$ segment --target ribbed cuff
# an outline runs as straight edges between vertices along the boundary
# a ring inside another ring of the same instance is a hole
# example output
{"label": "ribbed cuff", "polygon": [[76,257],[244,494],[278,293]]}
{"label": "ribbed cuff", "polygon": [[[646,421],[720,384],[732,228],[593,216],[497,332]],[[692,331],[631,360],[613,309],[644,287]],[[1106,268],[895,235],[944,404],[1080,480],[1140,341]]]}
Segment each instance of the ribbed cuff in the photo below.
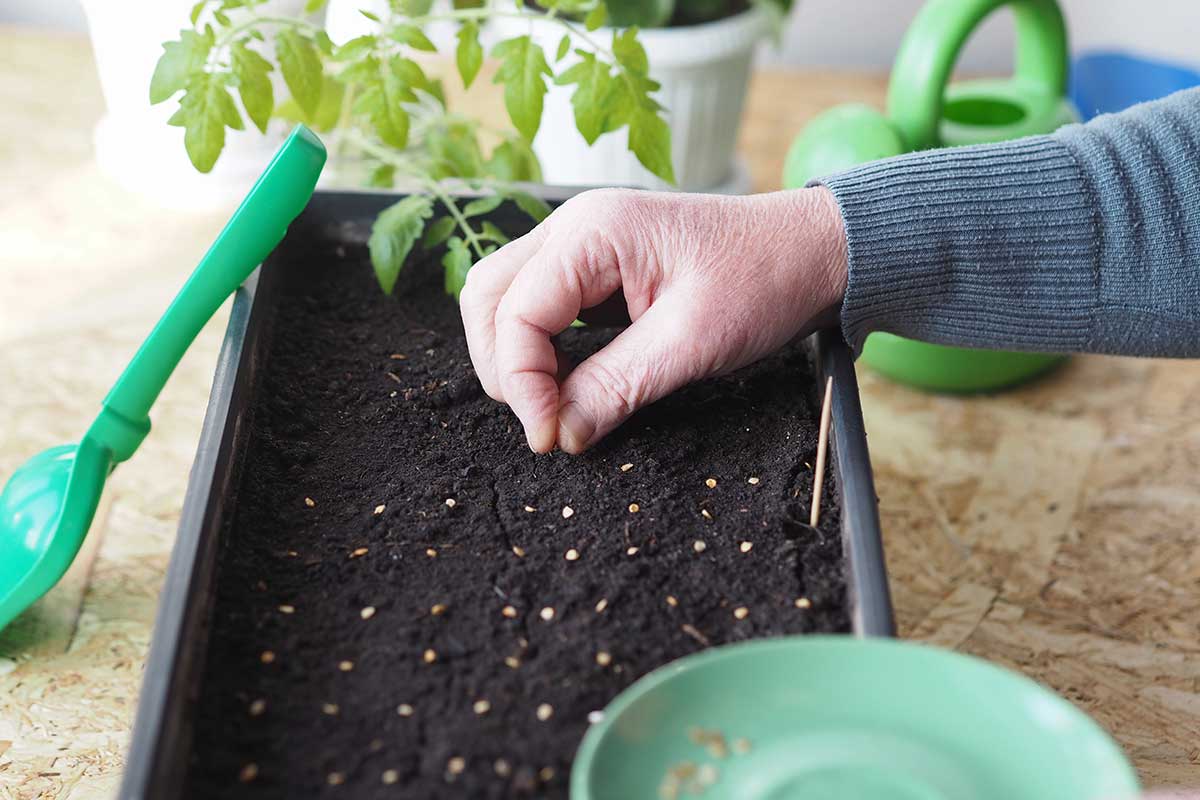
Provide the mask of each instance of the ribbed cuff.
{"label": "ribbed cuff", "polygon": [[970,347],[1051,352],[1079,351],[1088,344],[1098,301],[1097,208],[1087,179],[1066,147],[1050,137],[1034,137],[1005,143],[915,153],[868,164],[815,181],[832,191],[841,209],[848,243],[849,280],[842,310],[843,333],[857,355],[870,331],[886,331],[919,340]]}

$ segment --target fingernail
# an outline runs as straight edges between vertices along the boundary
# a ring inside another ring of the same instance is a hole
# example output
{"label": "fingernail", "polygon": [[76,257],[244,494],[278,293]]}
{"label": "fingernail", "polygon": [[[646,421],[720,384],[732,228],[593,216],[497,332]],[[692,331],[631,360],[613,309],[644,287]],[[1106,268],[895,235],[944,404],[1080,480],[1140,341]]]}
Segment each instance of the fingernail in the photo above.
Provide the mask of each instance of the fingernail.
{"label": "fingernail", "polygon": [[590,416],[585,412],[574,402],[569,402],[559,410],[558,421],[558,441],[560,448],[566,452],[574,454],[581,452],[586,448],[595,430],[595,425]]}
{"label": "fingernail", "polygon": [[536,453],[541,454],[550,452],[554,448],[556,431],[555,421],[551,418],[542,420],[531,427],[526,427],[527,442],[531,450]]}

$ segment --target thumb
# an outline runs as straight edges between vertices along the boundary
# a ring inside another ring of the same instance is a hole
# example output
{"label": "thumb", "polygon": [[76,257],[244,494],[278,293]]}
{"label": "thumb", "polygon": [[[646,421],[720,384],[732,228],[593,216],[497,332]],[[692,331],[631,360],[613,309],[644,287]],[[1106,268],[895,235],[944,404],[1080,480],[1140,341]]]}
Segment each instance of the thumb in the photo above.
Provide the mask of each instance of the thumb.
{"label": "thumb", "polygon": [[577,366],[561,385],[558,419],[558,444],[561,449],[572,454],[579,453],[627,420],[635,411],[661,398],[697,378],[704,370],[694,349],[694,340],[680,323],[689,317],[682,303],[664,296],[605,347]]}

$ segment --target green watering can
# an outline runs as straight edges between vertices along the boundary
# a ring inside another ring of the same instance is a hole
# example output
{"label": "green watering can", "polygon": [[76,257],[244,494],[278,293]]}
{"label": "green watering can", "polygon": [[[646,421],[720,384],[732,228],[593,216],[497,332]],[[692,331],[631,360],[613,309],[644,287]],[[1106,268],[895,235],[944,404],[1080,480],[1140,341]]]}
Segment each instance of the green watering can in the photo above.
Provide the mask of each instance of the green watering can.
{"label": "green watering can", "polygon": [[[785,163],[784,186],[800,188],[812,179],[865,162],[930,148],[988,143],[1051,132],[1077,118],[1067,99],[1068,53],[1065,24],[1056,0],[932,0],[926,3],[907,32],[894,65],[889,86],[886,115],[864,104],[846,105],[827,111],[812,121],[793,144]],[[869,336],[860,359],[887,377],[922,389],[957,392],[988,391],[1019,384],[1061,363],[1063,356],[954,348],[908,340],[880,331]],[[972,31],[992,12],[1007,4],[1013,10],[1016,32],[1015,75],[1007,79],[974,80],[947,85],[953,64]]]}

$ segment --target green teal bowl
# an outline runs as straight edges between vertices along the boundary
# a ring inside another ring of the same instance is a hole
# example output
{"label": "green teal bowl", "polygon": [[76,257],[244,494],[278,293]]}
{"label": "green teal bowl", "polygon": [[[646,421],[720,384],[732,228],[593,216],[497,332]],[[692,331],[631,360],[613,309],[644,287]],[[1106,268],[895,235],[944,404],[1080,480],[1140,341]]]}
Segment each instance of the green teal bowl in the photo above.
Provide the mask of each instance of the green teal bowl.
{"label": "green teal bowl", "polygon": [[1121,800],[1138,796],[1138,784],[1132,768],[1110,736],[1076,707],[1025,677],[968,656],[894,640],[807,636],[763,640],[713,649],[674,662],[642,678],[613,701],[582,741],[571,775],[571,800],[673,800],[988,800]]}
{"label": "green teal bowl", "polygon": [[1065,361],[1065,356],[1034,353],[1020,353],[951,347],[909,340],[891,334],[876,332],[867,337],[860,361],[891,380],[926,391],[968,393],[995,391],[1024,383],[1049,371]]}

